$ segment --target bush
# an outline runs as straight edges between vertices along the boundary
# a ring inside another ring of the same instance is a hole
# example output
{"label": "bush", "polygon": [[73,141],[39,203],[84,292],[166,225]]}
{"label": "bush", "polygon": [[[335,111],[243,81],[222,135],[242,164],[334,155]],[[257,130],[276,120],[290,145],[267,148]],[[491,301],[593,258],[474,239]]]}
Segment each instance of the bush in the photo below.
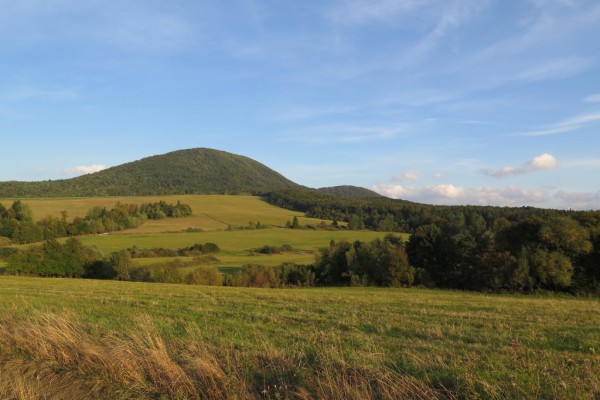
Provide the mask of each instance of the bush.
{"label": "bush", "polygon": [[216,268],[204,267],[199,267],[192,272],[186,275],[184,281],[186,284],[197,285],[202,285],[219,286],[223,285],[223,277],[221,273]]}
{"label": "bush", "polygon": [[275,268],[279,274],[281,284],[288,287],[292,286],[307,287],[314,286],[316,279],[316,277],[313,266],[302,265],[298,265],[294,263],[284,263]]}
{"label": "bush", "polygon": [[236,273],[231,277],[230,284],[233,286],[251,287],[268,288],[272,288],[280,286],[280,279],[274,268],[261,265],[247,264],[242,267],[242,270]]}
{"label": "bush", "polygon": [[87,265],[85,269],[84,277],[94,279],[113,279],[117,276],[117,272],[114,267],[112,263],[104,260],[100,260]]}
{"label": "bush", "polygon": [[263,254],[280,254],[284,252],[286,252],[293,251],[293,247],[289,244],[283,244],[282,246],[278,246],[265,244],[265,245],[259,248],[256,248],[252,249],[252,252]]}
{"label": "bush", "polygon": [[176,265],[169,265],[168,265],[151,270],[150,274],[152,282],[165,283],[184,283],[184,277],[178,269]]}

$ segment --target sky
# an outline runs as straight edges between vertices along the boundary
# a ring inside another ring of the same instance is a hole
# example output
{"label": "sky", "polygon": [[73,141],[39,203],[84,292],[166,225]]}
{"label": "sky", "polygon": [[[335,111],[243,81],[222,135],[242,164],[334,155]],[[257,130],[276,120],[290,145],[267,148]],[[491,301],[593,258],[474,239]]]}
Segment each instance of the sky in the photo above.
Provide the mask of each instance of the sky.
{"label": "sky", "polygon": [[565,209],[600,209],[600,2],[596,0],[310,0],[298,1],[224,0],[0,0],[0,181],[63,179],[178,149],[209,147],[251,157],[304,186],[319,187],[349,184],[366,187],[388,196],[426,203],[541,207]]}

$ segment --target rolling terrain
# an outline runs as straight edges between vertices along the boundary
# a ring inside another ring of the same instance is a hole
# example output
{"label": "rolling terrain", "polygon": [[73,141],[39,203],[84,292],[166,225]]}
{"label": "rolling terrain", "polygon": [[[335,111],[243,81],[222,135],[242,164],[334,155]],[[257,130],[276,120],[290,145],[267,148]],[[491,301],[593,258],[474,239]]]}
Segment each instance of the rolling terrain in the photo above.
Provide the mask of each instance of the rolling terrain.
{"label": "rolling terrain", "polygon": [[[118,203],[137,204],[157,202],[162,200],[173,204],[179,201],[190,206],[193,212],[192,216],[174,219],[152,220],[147,221],[138,228],[128,231],[128,233],[153,233],[182,231],[188,228],[198,228],[204,231],[221,230],[226,229],[230,226],[237,227],[247,226],[251,220],[255,223],[260,222],[265,225],[279,227],[285,226],[286,222],[296,217],[300,218],[303,224],[319,224],[322,219],[304,218],[303,213],[284,209],[268,204],[259,197],[246,195],[233,196],[229,195],[166,195],[164,196],[127,196],[105,197],[63,198],[50,198],[24,199],[23,203],[30,207],[35,221],[49,216],[60,217],[62,211],[67,211],[68,218],[84,217],[91,208],[96,206],[110,208]],[[0,198],[0,204],[9,207],[13,200]]]}
{"label": "rolling terrain", "polygon": [[[203,195],[98,197],[57,199],[49,198],[22,200],[29,207],[35,220],[47,217],[60,217],[62,211],[66,211],[69,218],[85,216],[89,209],[96,206],[111,208],[118,202],[129,204],[141,204],[162,200],[172,203],[180,201],[191,206],[193,214],[187,217],[149,220],[137,228],[114,232],[107,235],[90,235],[79,237],[83,244],[95,246],[105,255],[125,249],[136,247],[140,249],[165,248],[174,250],[200,243],[214,242],[222,249],[214,266],[224,271],[234,270],[246,264],[257,264],[273,266],[286,262],[309,264],[313,262],[317,249],[328,246],[331,241],[347,240],[351,241],[360,240],[367,241],[384,236],[383,232],[362,231],[287,229],[285,224],[296,216],[301,226],[323,224],[330,225],[331,221],[304,217],[302,213],[276,207],[255,196]],[[283,254],[257,254],[251,250],[266,245],[280,246],[290,244],[294,250]],[[143,265],[169,261],[176,258],[136,259],[137,264]],[[250,229],[250,222],[262,224],[262,229]],[[12,199],[0,199],[0,203],[8,208]],[[0,259],[0,268],[4,262]]]}

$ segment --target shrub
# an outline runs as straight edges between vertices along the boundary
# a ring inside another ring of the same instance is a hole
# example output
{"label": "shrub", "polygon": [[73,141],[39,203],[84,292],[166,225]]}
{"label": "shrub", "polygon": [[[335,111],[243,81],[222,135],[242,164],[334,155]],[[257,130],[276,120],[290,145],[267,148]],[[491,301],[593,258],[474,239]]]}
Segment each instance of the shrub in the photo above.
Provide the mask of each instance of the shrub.
{"label": "shrub", "polygon": [[204,267],[199,267],[192,272],[186,275],[184,281],[186,284],[197,285],[202,285],[219,286],[223,285],[223,277],[221,273],[216,268]]}

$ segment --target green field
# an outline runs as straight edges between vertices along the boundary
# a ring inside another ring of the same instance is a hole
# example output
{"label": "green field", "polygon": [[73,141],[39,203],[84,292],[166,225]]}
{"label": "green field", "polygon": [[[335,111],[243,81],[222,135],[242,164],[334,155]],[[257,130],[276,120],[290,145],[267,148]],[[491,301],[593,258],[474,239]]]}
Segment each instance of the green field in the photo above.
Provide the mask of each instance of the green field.
{"label": "green field", "polygon": [[309,250],[328,246],[331,240],[371,240],[386,233],[367,231],[322,231],[296,230],[280,228],[255,230],[178,233],[136,234],[114,233],[107,235],[100,235],[80,237],[83,243],[97,246],[100,251],[107,253],[130,247],[147,248],[161,247],[175,249],[193,245],[195,243],[214,242],[221,248],[223,254],[235,255],[266,244],[281,246],[287,243],[299,250]]}
{"label": "green field", "polygon": [[[222,249],[216,256],[221,261],[213,265],[223,270],[236,269],[246,264],[258,264],[268,266],[275,266],[285,262],[294,262],[300,264],[310,264],[314,262],[315,254],[318,248],[327,247],[331,240],[338,241],[344,240],[353,241],[358,240],[369,241],[382,236],[386,233],[367,231],[318,231],[273,228],[256,230],[198,232],[185,233],[129,234],[122,233],[106,235],[85,236],[79,239],[86,245],[94,245],[104,254],[135,246],[141,249],[149,249],[157,247],[176,249],[191,246],[196,243],[214,242]],[[295,251],[279,254],[266,255],[250,253],[252,249],[261,247],[265,244],[279,246],[286,244],[291,244]],[[142,265],[171,261],[176,258],[166,258],[135,259],[137,264]]]}
{"label": "green field", "polygon": [[[210,242],[215,243],[221,248],[221,252],[216,255],[219,260],[214,266],[222,270],[232,271],[246,264],[258,264],[268,266],[275,266],[285,262],[294,262],[298,264],[313,264],[317,249],[328,246],[331,240],[337,241],[344,240],[353,241],[358,240],[369,241],[382,236],[386,233],[367,231],[316,231],[273,228],[256,230],[199,232],[186,233],[128,234],[118,234],[87,236],[79,238],[85,244],[95,246],[104,254],[135,246],[141,249],[148,249],[159,247],[174,249],[192,246],[193,244]],[[266,244],[280,246],[284,244],[291,244],[296,251],[279,254],[266,255],[250,253],[252,249],[261,247]],[[134,260],[139,265],[146,265],[161,262],[171,261],[176,258],[150,258]]]}
{"label": "green field", "polygon": [[[0,398],[73,398],[83,393],[95,398],[372,398],[597,399],[600,394],[600,300],[596,299],[495,295],[410,289],[343,288],[275,290],[62,279],[0,277]],[[115,363],[120,356],[128,361]]]}
{"label": "green field", "polygon": [[[163,200],[172,205],[178,201],[191,206],[193,212],[192,216],[175,219],[166,219],[154,221],[148,221],[140,227],[129,232],[151,233],[181,231],[190,228],[199,228],[206,231],[227,229],[228,226],[247,226],[250,221],[267,225],[282,227],[295,216],[299,218],[300,224],[319,224],[322,220],[303,217],[302,213],[276,207],[255,196],[199,195],[172,195],[170,196],[161,196],[82,198],[75,198],[23,199],[22,202],[31,208],[34,220],[41,219],[48,216],[60,217],[62,211],[66,210],[69,218],[84,217],[89,209],[96,206],[111,208],[118,202],[132,204],[137,204],[157,202]],[[7,207],[11,205],[14,199],[0,199],[0,203]]]}
{"label": "green field", "polygon": [[[318,225],[322,220],[303,217],[301,213],[276,207],[254,196],[199,195],[184,195],[180,196],[160,196],[48,199],[26,199],[22,201],[31,208],[34,220],[50,216],[60,217],[62,211],[66,210],[69,218],[85,216],[88,210],[94,206],[113,207],[117,202],[135,204],[155,202],[162,200],[173,204],[180,201],[191,206],[194,215],[181,218],[168,218],[156,221],[150,220],[135,229],[106,234],[79,237],[85,245],[95,245],[104,255],[135,246],[140,249],[161,248],[177,249],[191,246],[197,243],[215,242],[222,250],[218,255],[220,262],[214,265],[222,270],[234,270],[245,264],[259,264],[267,266],[274,266],[286,262],[305,264],[313,263],[316,249],[328,246],[331,240],[368,241],[384,236],[382,232],[291,229],[283,228],[287,222],[297,216],[301,225],[311,224]],[[297,251],[275,255],[252,255],[250,250],[266,245],[280,246],[288,243]],[[247,227],[250,221],[270,227],[265,229],[245,230],[239,229],[227,230],[228,227]],[[135,261],[140,265],[145,265],[174,260],[161,258],[160,260],[149,258]],[[0,202],[8,208],[14,199],[0,199]],[[184,232],[190,228],[197,230],[193,232]],[[325,221],[328,225],[332,221]]]}

